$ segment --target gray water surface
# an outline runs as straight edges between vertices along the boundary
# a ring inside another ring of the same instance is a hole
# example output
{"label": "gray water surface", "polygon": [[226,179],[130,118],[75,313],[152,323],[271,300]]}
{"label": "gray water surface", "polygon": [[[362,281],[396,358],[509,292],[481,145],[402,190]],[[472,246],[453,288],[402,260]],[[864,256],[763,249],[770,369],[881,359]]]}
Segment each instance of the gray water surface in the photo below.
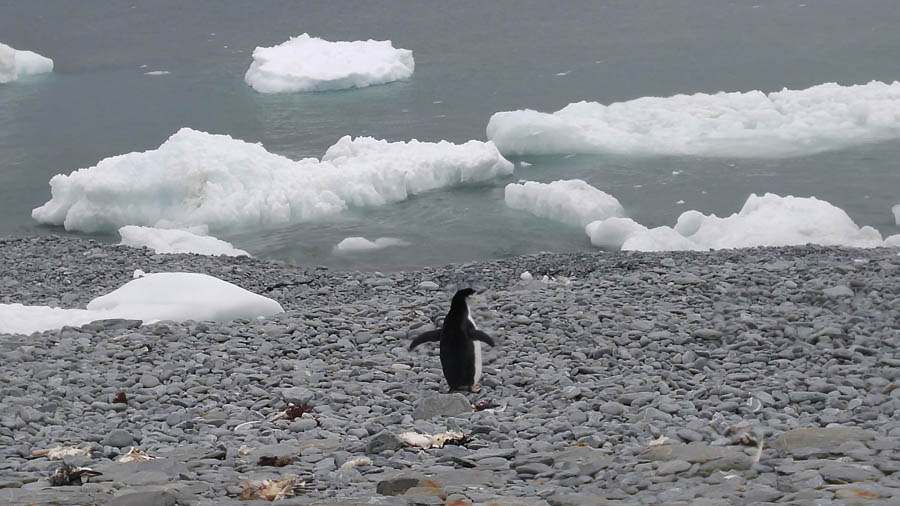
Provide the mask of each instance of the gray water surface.
{"label": "gray water surface", "polygon": [[[0,2],[0,41],[20,49],[30,49],[55,60],[55,73],[0,86],[0,236],[66,232],[60,227],[40,226],[30,218],[31,209],[48,201],[50,177],[93,165],[107,156],[155,148],[184,126],[264,144],[267,150],[293,158],[318,157],[343,135],[365,135],[391,140],[485,140],[485,126],[493,112],[529,108],[551,112],[580,99],[606,103],[643,97],[701,92],[800,89],[831,81],[846,85],[900,79],[897,57],[900,46],[900,7],[894,0],[840,1],[626,1],[356,2],[237,1],[69,2],[33,0]],[[722,216],[738,211],[749,193],[772,192],[822,198],[844,209],[860,225],[872,225],[886,235],[899,232],[889,208],[900,201],[900,142],[893,141],[811,156],[778,160],[566,156],[525,158],[532,166],[516,168],[516,175],[484,186],[441,190],[385,207],[352,211],[324,222],[300,224],[283,229],[240,231],[217,235],[256,256],[307,265],[388,270],[546,251],[592,250],[585,232],[506,208],[502,186],[520,179],[546,181],[579,177],[618,198],[633,219],[648,226],[672,225],[680,212],[693,209]],[[358,90],[278,95],[257,94],[242,81],[254,47],[275,45],[303,32],[330,40],[388,39],[414,52],[416,70],[412,80]],[[412,245],[351,256],[334,254],[333,246],[349,235],[400,237]],[[150,76],[145,71],[170,71],[170,75]],[[98,239],[117,242],[112,234]]]}

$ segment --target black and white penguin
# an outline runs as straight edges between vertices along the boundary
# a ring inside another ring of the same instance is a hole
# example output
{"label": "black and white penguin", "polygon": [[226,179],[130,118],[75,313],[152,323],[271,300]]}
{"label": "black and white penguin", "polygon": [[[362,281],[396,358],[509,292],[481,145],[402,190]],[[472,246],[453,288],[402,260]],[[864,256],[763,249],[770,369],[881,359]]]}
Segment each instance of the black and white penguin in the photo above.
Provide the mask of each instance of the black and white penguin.
{"label": "black and white penguin", "polygon": [[410,351],[423,342],[440,342],[440,356],[443,372],[451,391],[458,389],[468,389],[475,394],[482,388],[478,385],[482,372],[481,342],[486,343],[493,347],[494,343],[490,336],[477,329],[469,311],[467,297],[477,292],[469,287],[456,292],[452,299],[450,308],[441,328],[424,333],[416,337],[409,346]]}

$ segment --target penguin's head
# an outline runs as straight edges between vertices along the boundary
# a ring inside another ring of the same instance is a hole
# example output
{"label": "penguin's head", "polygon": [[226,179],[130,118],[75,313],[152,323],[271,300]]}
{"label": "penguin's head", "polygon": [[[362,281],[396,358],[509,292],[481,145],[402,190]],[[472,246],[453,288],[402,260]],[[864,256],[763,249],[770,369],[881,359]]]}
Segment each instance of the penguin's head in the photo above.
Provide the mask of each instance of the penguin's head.
{"label": "penguin's head", "polygon": [[477,292],[471,288],[464,288],[456,292],[451,301],[451,311],[459,311],[466,310],[468,306],[466,299],[471,295],[475,294]]}
{"label": "penguin's head", "polygon": [[454,294],[454,298],[466,298],[478,292],[475,292],[477,291],[473,289],[469,287],[470,288],[465,288],[457,291],[455,295]]}

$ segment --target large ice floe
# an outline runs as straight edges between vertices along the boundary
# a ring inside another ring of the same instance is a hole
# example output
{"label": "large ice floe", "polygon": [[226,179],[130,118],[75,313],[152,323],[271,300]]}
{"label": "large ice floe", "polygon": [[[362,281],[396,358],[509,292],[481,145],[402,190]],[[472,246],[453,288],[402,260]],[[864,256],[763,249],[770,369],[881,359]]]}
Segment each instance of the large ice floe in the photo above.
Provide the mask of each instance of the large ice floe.
{"label": "large ice floe", "polygon": [[528,110],[495,113],[487,125],[487,135],[504,155],[570,154],[574,153],[635,155],[639,156],[682,155],[721,157],[784,157],[804,155],[872,142],[900,138],[900,82],[886,83],[874,81],[864,85],[844,86],[828,83],[801,90],[784,90],[767,94],[760,91],[647,97],[606,105],[594,102],[573,103],[552,114]]}
{"label": "large ice floe", "polygon": [[67,309],[43,306],[28,306],[20,304],[0,304],[0,333],[14,333],[25,334],[67,326],[78,326],[97,320],[119,318],[142,320],[145,324],[163,320],[180,321],[188,320],[225,322],[236,319],[248,319],[273,316],[284,311],[279,303],[269,298],[254,293],[227,282],[203,273],[149,273],[133,280],[105,295],[93,299],[85,309]]}
{"label": "large ice floe", "polygon": [[565,224],[582,227],[594,221],[624,215],[624,210],[617,199],[581,180],[560,180],[548,183],[530,181],[508,184],[505,188],[504,196],[506,205],[512,208],[526,211],[537,216],[561,222]]}
{"label": "large ice floe", "polygon": [[184,128],[172,136],[157,149],[110,157],[100,161],[96,166],[54,176],[50,181],[52,199],[32,212],[33,218],[42,223],[63,226],[69,231],[112,232],[125,225],[138,225],[162,228],[183,228],[206,225],[210,231],[281,226],[328,217],[354,207],[376,206],[404,200],[411,195],[456,185],[481,182],[513,173],[513,165],[501,156],[492,143],[470,141],[463,144],[418,142],[392,142],[365,137],[353,139],[346,135],[327,150],[321,161],[313,158],[296,161],[266,151],[261,145]]}
{"label": "large ice floe", "polygon": [[252,53],[253,61],[245,75],[245,81],[259,93],[276,93],[306,91],[322,91],[364,87],[409,79],[414,71],[414,60],[411,50],[394,48],[391,41],[341,41],[333,42],[310,36],[305,33],[274,47],[257,47]]}
{"label": "large ice floe", "polygon": [[825,201],[810,197],[781,196],[769,193],[762,196],[751,194],[740,211],[722,219],[712,214],[706,215],[694,210],[684,212],[680,215],[674,228],[665,226],[650,229],[627,218],[612,218],[591,222],[585,229],[593,244],[604,248],[643,251],[696,250],[812,244],[869,247],[890,245],[894,239],[882,240],[881,233],[869,226],[858,227],[843,210]]}
{"label": "large ice floe", "polygon": [[143,247],[149,248],[160,254],[194,253],[203,255],[250,256],[248,252],[234,247],[231,243],[209,236],[205,226],[196,227],[191,230],[173,229],[163,229],[141,226],[129,225],[119,228],[118,232],[122,239],[120,244],[138,248]]}
{"label": "large ice floe", "polygon": [[5,44],[0,43],[0,84],[16,81],[21,77],[38,74],[52,72],[54,64],[52,59],[40,55],[31,51],[17,50]]}

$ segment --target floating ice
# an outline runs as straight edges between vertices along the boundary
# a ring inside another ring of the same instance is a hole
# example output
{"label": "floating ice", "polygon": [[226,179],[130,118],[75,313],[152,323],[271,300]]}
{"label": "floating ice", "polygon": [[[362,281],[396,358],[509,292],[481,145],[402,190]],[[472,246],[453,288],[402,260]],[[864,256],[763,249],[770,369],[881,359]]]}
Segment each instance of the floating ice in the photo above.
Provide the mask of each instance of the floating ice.
{"label": "floating ice", "polygon": [[414,70],[414,60],[411,50],[393,48],[391,41],[344,41],[332,42],[312,37],[305,33],[274,47],[257,47],[253,52],[253,61],[245,75],[245,81],[258,92],[271,93],[333,90],[351,88],[361,88],[410,78]]}
{"label": "floating ice", "polygon": [[53,60],[40,55],[31,51],[17,50],[0,42],[0,84],[15,81],[19,78],[25,76],[51,72],[53,69]]}
{"label": "floating ice", "polygon": [[844,86],[828,83],[801,90],[784,90],[767,94],[760,92],[677,95],[665,98],[648,97],[607,105],[591,102],[573,103],[552,114],[526,110],[495,113],[487,125],[487,135],[504,155],[588,153],[610,153],[645,156],[670,155],[689,155],[719,157],[779,157],[798,156],[872,142],[900,138],[900,81],[889,84],[873,81],[864,85]]}
{"label": "floating ice", "polygon": [[893,205],[892,210],[896,225],[900,226],[900,204],[898,204],[894,206]]}
{"label": "floating ice", "polygon": [[50,181],[52,199],[32,212],[33,218],[42,223],[65,226],[67,230],[90,232],[114,231],[125,225],[141,225],[162,228],[187,228],[204,224],[211,231],[281,226],[328,217],[352,207],[376,206],[404,200],[410,195],[461,184],[480,182],[512,173],[513,165],[501,156],[492,143],[472,141],[462,144],[418,142],[389,142],[365,137],[353,139],[346,135],[327,150],[321,161],[311,158],[295,161],[266,151],[261,145],[184,128],[177,132],[157,149],[106,158],[93,167],[77,170],[68,175],[56,175]]}
{"label": "floating ice", "polygon": [[632,221],[613,218],[590,223],[585,229],[593,244],[603,247],[643,251],[694,250],[812,244],[863,247],[885,246],[880,233],[870,226],[858,227],[843,210],[815,197],[803,198],[790,196],[784,197],[769,193],[761,197],[751,193],[740,212],[724,218],[691,210],[681,214],[674,228],[660,227],[649,229]]}
{"label": "floating ice", "polygon": [[631,219],[622,217],[612,217],[606,219],[594,221],[588,224],[585,228],[587,234],[590,238],[592,244],[599,247],[607,249],[621,249],[622,245],[628,237],[638,232],[646,232],[647,228]]}
{"label": "floating ice", "polygon": [[339,252],[354,252],[378,250],[394,246],[406,246],[411,243],[400,239],[387,237],[378,238],[374,242],[362,237],[348,237],[339,242],[334,249]]}
{"label": "floating ice", "polygon": [[624,210],[616,198],[596,188],[581,180],[559,180],[547,184],[530,181],[518,184],[512,183],[505,186],[505,201],[508,207],[527,211],[537,216],[547,218],[567,224],[582,227],[594,221],[624,215]]}
{"label": "floating ice", "polygon": [[205,255],[249,256],[248,252],[235,248],[232,244],[207,235],[205,227],[196,227],[200,230],[163,229],[130,225],[119,228],[118,232],[122,239],[121,244],[133,247],[147,247],[161,254],[184,253],[193,253]]}
{"label": "floating ice", "polygon": [[25,306],[21,304],[0,304],[0,333],[15,333],[26,334],[66,326],[78,326],[100,319],[122,318],[143,320],[144,324],[162,320],[183,321],[188,320],[225,322],[240,318],[247,319],[272,316],[283,311],[279,303],[214,277],[195,273],[156,273],[137,278],[108,294],[94,299],[87,305],[87,309],[65,309],[42,306]]}

